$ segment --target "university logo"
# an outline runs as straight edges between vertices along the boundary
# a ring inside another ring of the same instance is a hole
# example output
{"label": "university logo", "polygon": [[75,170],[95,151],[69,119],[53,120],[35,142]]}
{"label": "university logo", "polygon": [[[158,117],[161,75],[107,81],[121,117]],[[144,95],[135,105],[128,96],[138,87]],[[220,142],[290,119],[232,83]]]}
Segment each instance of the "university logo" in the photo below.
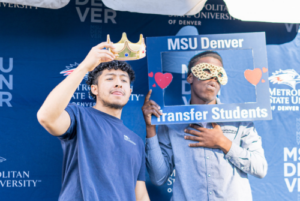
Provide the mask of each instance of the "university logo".
{"label": "university logo", "polygon": [[131,140],[130,139],[128,136],[124,135],[124,140],[125,140],[135,145],[137,144]]}
{"label": "university logo", "polygon": [[296,89],[296,85],[300,83],[300,76],[294,69],[280,70],[282,69],[275,71],[269,78],[270,82],[275,85],[274,86],[270,86],[270,96],[271,106],[272,110],[285,111],[299,111],[300,109],[300,89]]}
{"label": "university logo", "polygon": [[281,70],[281,69],[278,71],[274,71],[276,72],[271,74],[273,75],[269,77],[270,82],[272,82],[274,84],[284,84],[289,86],[293,88],[294,90],[296,87],[296,85],[300,83],[300,75],[293,69]]}
{"label": "university logo", "polygon": [[[42,180],[38,180],[34,179],[31,178],[30,171],[18,171],[14,169],[15,170],[9,171],[0,170],[0,189],[3,188],[12,188],[17,187],[15,188],[26,187],[37,187],[38,184],[42,182]],[[6,159],[2,157],[0,157],[0,163],[1,163],[7,160]]]}
{"label": "university logo", "polygon": [[2,157],[0,157],[0,163],[4,162],[5,160],[6,162],[6,159]]}
{"label": "university logo", "polygon": [[[60,74],[64,74],[62,75],[67,76],[69,75],[77,68],[79,64],[76,62],[74,64],[70,64],[70,65],[65,67],[68,68],[60,72]],[[87,73],[84,78],[86,81],[88,77],[88,73]]]}

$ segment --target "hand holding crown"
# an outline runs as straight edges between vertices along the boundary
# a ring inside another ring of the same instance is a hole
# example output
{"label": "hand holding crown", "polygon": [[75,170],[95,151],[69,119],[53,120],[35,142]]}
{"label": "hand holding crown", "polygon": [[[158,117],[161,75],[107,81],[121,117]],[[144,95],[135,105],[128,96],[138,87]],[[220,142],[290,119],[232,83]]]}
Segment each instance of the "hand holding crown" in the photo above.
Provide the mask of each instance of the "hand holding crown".
{"label": "hand holding crown", "polygon": [[143,58],[146,56],[146,47],[143,36],[141,33],[139,41],[136,43],[131,43],[127,38],[126,33],[123,33],[121,39],[118,43],[114,44],[110,41],[110,37],[111,36],[107,35],[107,41],[103,42],[92,48],[84,60],[81,64],[81,65],[89,71],[91,71],[102,62],[108,62],[114,60],[124,60],[122,61],[131,60],[135,60]]}
{"label": "hand holding crown", "polygon": [[[114,50],[115,48],[114,44],[112,43],[103,42],[93,47],[88,54],[84,60],[81,64],[85,68],[89,71],[91,71],[102,62],[108,62],[114,60],[116,56],[110,51],[108,50],[107,49]],[[106,49],[104,49],[105,47]]]}

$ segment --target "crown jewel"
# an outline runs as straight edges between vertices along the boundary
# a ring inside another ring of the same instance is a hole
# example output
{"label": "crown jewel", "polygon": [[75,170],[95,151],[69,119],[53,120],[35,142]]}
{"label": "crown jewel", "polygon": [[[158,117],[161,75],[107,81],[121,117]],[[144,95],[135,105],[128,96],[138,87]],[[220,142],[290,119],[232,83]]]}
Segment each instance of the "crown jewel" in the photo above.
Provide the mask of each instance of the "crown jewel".
{"label": "crown jewel", "polygon": [[[138,42],[136,43],[131,43],[127,38],[127,36],[125,32],[123,32],[121,40],[113,45],[116,47],[113,51],[109,48],[109,52],[110,51],[116,54],[116,56],[115,60],[135,60],[143,58],[146,56],[146,47],[143,36],[144,35],[140,34],[140,38]],[[111,43],[109,34],[108,33],[107,38],[107,43]]]}

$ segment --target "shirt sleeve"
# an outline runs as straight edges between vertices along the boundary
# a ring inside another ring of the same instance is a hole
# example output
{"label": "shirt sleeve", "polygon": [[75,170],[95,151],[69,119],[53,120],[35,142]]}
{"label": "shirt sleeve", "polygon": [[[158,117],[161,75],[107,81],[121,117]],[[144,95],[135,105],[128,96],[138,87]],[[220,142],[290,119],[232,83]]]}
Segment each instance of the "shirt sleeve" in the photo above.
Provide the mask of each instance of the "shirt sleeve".
{"label": "shirt sleeve", "polygon": [[153,184],[158,185],[163,185],[168,179],[168,178],[171,174],[174,168],[174,164],[173,153],[170,139],[169,138],[169,134],[168,127],[166,126],[159,126],[158,129],[157,135],[151,138],[147,138],[146,141],[146,166],[151,180]]}
{"label": "shirt sleeve", "polygon": [[145,177],[145,172],[146,174],[145,169],[146,169],[145,165],[146,167],[145,160],[145,148],[143,144],[142,149],[142,158],[141,162],[142,160],[141,166],[137,180],[141,181],[145,181],[146,180]]}
{"label": "shirt sleeve", "polygon": [[75,104],[70,104],[66,107],[65,111],[69,114],[71,123],[67,131],[62,135],[61,135],[57,137],[61,140],[68,140],[73,139],[76,135],[76,125],[77,123],[76,118],[76,114],[78,110],[78,106]]}
{"label": "shirt sleeve", "polygon": [[262,147],[262,141],[255,128],[253,122],[246,122],[246,124],[240,125],[239,129],[243,129],[240,146],[233,142],[231,147],[229,151],[225,157],[234,165],[238,168],[246,173],[248,173],[257,177],[262,178],[267,174],[268,165],[264,155],[264,151]]}

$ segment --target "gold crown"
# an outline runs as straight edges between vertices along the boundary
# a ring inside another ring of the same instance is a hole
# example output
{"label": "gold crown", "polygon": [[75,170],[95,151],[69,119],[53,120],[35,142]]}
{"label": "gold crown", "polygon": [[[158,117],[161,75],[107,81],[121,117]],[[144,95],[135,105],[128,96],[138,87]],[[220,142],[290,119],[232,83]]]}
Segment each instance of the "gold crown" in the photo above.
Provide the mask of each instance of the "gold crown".
{"label": "gold crown", "polygon": [[[143,58],[146,56],[146,47],[143,36],[144,35],[140,34],[140,38],[138,42],[136,43],[132,43],[129,41],[125,32],[123,32],[121,40],[113,45],[116,47],[112,52],[111,48],[109,48],[109,51],[115,54],[116,54],[116,56],[115,60],[135,60]],[[107,43],[111,43],[109,34],[108,33],[107,38]]]}

